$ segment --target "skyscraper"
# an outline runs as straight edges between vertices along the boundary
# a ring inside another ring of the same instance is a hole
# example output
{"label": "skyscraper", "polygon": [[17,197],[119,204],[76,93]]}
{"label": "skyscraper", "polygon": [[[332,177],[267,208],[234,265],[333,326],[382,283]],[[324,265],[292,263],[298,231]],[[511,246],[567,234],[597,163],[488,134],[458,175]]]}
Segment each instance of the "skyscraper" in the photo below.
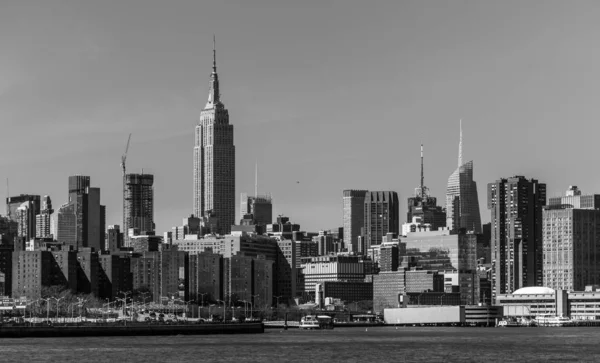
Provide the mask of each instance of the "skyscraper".
{"label": "skyscraper", "polygon": [[457,233],[461,229],[465,229],[477,233],[481,233],[481,222],[476,181],[473,180],[473,160],[463,164],[462,155],[462,126],[460,132],[458,167],[450,176],[448,180],[446,196],[446,225],[453,233]]}
{"label": "skyscraper", "polygon": [[440,227],[444,227],[446,224],[446,213],[443,208],[437,205],[437,199],[429,195],[429,189],[424,184],[424,168],[423,145],[421,145],[421,177],[420,186],[416,188],[414,197],[408,198],[407,223],[411,223],[415,217],[420,218],[420,223],[425,224],[430,224],[432,230],[436,230]]}
{"label": "skyscraper", "polygon": [[129,228],[135,228],[139,229],[140,233],[145,232],[153,232],[155,229],[153,218],[153,203],[154,199],[153,188],[153,183],[154,177],[150,174],[127,174],[125,184],[125,216],[124,221],[125,225],[123,231],[124,235],[123,239],[125,246],[129,246]]}
{"label": "skyscraper", "polygon": [[570,291],[583,291],[586,285],[595,285],[600,284],[600,195],[596,194],[588,195],[582,195],[577,186],[570,186],[565,195],[561,197],[549,198],[549,205],[544,207],[542,228],[543,238],[543,286],[555,289],[560,289]]}
{"label": "skyscraper", "polygon": [[381,244],[383,237],[388,233],[393,233],[397,235],[399,232],[399,201],[397,193],[392,191],[370,191],[365,194],[364,211],[364,234],[366,238],[367,250],[370,246]]}
{"label": "skyscraper", "polygon": [[272,223],[272,200],[269,195],[257,196],[250,196],[246,193],[241,193],[240,204],[240,219],[244,219],[244,215],[252,215],[252,219],[256,225],[266,225]]}
{"label": "skyscraper", "polygon": [[36,237],[42,238],[46,238],[52,236],[51,229],[51,216],[53,212],[51,200],[49,196],[45,195],[42,199],[42,205],[40,213],[36,217]]}
{"label": "skyscraper", "polygon": [[365,218],[364,206],[365,202],[365,196],[368,191],[366,190],[343,190],[343,237],[344,247],[348,249],[348,252],[358,253],[358,238],[361,234],[361,230],[364,226]]}
{"label": "skyscraper", "polygon": [[10,220],[18,223],[18,227],[17,236],[28,239],[36,237],[36,215],[40,213],[40,195],[32,195],[22,194],[14,197],[9,197],[6,199],[7,207],[7,216]]}
{"label": "skyscraper", "polygon": [[105,207],[100,205],[100,188],[96,188],[90,187],[90,176],[75,175],[69,177],[68,183],[69,187],[69,202],[61,206],[53,220],[54,227],[52,228],[56,233],[55,239],[60,242],[73,246],[74,250],[84,247],[90,247],[98,251],[104,246],[105,226]]}
{"label": "skyscraper", "polygon": [[235,152],[233,126],[229,124],[229,118],[228,111],[220,100],[219,83],[216,65],[216,52],[213,47],[213,63],[208,100],[200,115],[200,121],[195,130],[194,165],[194,189],[193,193],[194,205],[194,214],[200,218],[210,211],[217,217],[217,233],[226,234],[230,232],[231,225],[235,224]]}
{"label": "skyscraper", "polygon": [[528,180],[522,176],[516,176],[506,179],[500,179],[493,183],[488,184],[488,207],[491,211],[492,289],[492,295],[511,293],[521,287],[534,286],[542,286],[543,253],[542,224],[542,208],[546,203],[546,185],[534,179]]}

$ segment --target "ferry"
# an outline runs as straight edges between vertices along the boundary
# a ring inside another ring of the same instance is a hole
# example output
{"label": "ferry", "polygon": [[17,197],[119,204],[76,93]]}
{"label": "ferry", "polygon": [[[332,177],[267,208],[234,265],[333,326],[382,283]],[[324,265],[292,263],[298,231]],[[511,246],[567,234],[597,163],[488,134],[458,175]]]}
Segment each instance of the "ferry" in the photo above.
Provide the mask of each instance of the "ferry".
{"label": "ferry", "polygon": [[520,327],[522,326],[518,321],[510,319],[505,319],[498,322],[498,327]]}
{"label": "ferry", "polygon": [[560,327],[569,326],[573,325],[573,321],[570,319],[566,317],[550,316],[538,316],[536,319],[537,323],[539,326],[543,326]]}
{"label": "ferry", "polygon": [[299,329],[333,329],[333,320],[330,316],[324,315],[314,316],[316,315],[307,315],[302,318],[299,325]]}

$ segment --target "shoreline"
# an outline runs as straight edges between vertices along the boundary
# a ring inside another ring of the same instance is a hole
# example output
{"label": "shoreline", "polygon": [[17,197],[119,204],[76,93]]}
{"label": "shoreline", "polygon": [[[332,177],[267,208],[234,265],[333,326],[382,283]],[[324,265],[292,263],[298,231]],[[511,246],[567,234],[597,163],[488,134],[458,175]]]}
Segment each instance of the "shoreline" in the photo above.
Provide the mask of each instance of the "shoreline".
{"label": "shoreline", "polygon": [[264,333],[264,325],[261,323],[244,323],[240,324],[220,324],[154,325],[139,324],[127,325],[115,325],[57,326],[4,326],[0,327],[0,338],[52,337],[127,336],[179,335],[243,334],[260,334]]}

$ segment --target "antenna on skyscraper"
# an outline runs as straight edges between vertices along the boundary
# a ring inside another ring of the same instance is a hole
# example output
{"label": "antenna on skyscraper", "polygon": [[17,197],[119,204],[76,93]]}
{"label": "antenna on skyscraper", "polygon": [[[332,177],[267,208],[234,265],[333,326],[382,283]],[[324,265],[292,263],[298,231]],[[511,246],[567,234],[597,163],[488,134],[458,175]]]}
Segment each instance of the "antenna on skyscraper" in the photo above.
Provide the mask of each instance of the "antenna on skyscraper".
{"label": "antenna on skyscraper", "polygon": [[258,197],[258,165],[256,160],[255,167],[255,194],[254,192],[255,197]]}
{"label": "antenna on skyscraper", "polygon": [[423,144],[421,144],[421,178],[420,182],[421,194],[421,198],[423,199],[425,194],[424,189],[424,161],[423,148]]}
{"label": "antenna on skyscraper", "polygon": [[459,144],[459,149],[458,162],[458,166],[459,168],[462,164],[462,119],[460,119],[459,124],[460,129]]}
{"label": "antenna on skyscraper", "polygon": [[[9,190],[9,180],[10,179],[6,178],[6,197],[7,203],[10,197]],[[9,209],[8,204],[7,205],[7,215],[10,219],[11,214],[10,207]]]}

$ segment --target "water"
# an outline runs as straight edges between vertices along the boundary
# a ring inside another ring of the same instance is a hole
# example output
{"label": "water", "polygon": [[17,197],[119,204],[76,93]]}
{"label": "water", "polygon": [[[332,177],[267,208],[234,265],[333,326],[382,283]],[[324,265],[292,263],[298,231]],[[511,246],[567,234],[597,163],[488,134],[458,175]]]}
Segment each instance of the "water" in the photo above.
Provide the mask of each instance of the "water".
{"label": "water", "polygon": [[337,328],[331,331],[310,331],[267,329],[265,334],[247,335],[125,337],[41,338],[0,339],[0,362],[40,362],[44,361],[61,362],[185,362],[208,361],[233,362],[288,362],[337,361],[369,363],[390,361],[399,362],[484,362],[579,361],[600,362],[600,328],[469,328],[423,327],[398,328],[392,327],[373,327],[369,328]]}

